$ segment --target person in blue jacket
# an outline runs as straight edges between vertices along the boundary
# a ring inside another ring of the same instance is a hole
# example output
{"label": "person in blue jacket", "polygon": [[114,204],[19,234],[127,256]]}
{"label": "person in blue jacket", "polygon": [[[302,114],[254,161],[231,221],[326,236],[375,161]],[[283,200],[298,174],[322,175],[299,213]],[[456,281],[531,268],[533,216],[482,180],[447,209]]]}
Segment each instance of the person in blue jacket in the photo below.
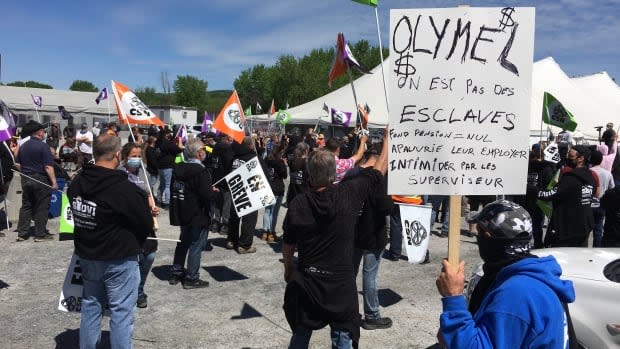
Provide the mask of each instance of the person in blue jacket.
{"label": "person in blue jacket", "polygon": [[575,301],[575,292],[571,281],[561,280],[562,269],[553,256],[539,258],[529,253],[532,235],[532,220],[525,209],[511,201],[499,200],[486,205],[480,212],[471,212],[466,221],[478,225],[478,243],[480,255],[484,262],[484,275],[479,281],[470,298],[469,309],[463,294],[464,282],[464,262],[453,264],[443,260],[443,269],[436,282],[438,290],[442,296],[443,310],[440,319],[439,342],[448,348],[569,348],[576,342],[566,304]]}

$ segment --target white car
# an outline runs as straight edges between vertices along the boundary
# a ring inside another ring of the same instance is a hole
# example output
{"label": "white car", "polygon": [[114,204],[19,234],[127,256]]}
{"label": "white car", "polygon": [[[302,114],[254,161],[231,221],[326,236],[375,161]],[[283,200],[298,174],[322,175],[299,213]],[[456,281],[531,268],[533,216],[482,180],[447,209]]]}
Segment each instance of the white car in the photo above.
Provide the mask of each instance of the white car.
{"label": "white car", "polygon": [[[620,248],[550,248],[546,249],[532,250],[532,253],[540,257],[552,255],[556,258],[562,269],[562,279],[567,279],[573,281],[576,297],[576,301],[568,305],[577,338],[581,347],[591,349],[620,348]],[[481,262],[475,269],[465,291],[468,299],[483,274]]]}

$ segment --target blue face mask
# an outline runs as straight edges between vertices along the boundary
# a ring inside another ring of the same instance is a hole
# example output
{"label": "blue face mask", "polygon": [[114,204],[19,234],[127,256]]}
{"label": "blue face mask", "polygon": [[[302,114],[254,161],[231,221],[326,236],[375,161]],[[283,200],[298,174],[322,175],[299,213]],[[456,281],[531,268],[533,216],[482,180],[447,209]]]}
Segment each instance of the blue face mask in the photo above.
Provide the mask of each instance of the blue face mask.
{"label": "blue face mask", "polygon": [[132,157],[127,159],[127,167],[134,169],[136,169],[140,167],[141,162],[141,158],[137,157]]}

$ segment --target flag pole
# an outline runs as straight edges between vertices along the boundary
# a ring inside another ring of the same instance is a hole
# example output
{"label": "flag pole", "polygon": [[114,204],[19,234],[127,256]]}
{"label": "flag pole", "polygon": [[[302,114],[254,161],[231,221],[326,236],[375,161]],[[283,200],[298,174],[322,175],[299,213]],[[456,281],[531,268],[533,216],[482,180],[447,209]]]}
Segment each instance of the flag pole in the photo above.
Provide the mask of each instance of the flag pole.
{"label": "flag pole", "polygon": [[357,120],[360,124],[361,129],[364,129],[362,123],[362,121],[360,115],[358,111],[358,102],[355,89],[351,71],[350,67],[347,66],[347,70],[353,94],[355,105],[355,112],[357,116]]}
{"label": "flag pole", "polygon": [[37,116],[37,120],[40,124],[40,118],[38,110],[38,108],[35,104],[35,112]]}
{"label": "flag pole", "polygon": [[378,41],[379,45],[381,62],[380,63],[382,75],[383,86],[384,90],[384,94],[386,102],[386,108],[389,115],[389,106],[387,93],[385,76],[383,67],[384,59],[382,49],[382,44],[380,32],[380,27],[379,23],[378,10],[376,6],[375,8],[375,13],[377,29],[378,37]]}

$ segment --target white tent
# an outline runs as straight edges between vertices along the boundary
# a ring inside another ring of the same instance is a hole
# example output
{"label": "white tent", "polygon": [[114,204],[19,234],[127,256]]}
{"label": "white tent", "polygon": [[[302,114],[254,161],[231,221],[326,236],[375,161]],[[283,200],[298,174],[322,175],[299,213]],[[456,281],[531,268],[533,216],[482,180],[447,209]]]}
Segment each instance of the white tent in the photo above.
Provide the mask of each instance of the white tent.
{"label": "white tent", "polygon": [[[574,134],[574,138],[582,138],[586,140],[598,140],[598,131],[593,127],[604,125],[608,116],[609,110],[607,106],[613,103],[601,94],[601,98],[594,97],[591,90],[584,88],[574,79],[569,78],[553,58],[549,57],[534,63],[532,77],[533,81],[530,124],[531,136],[540,134],[544,91],[549,92],[563,104],[565,108],[573,114],[578,124],[577,129]],[[547,125],[542,124],[544,138],[545,138]],[[555,127],[553,132],[557,134],[559,130]]]}
{"label": "white tent", "polygon": [[603,107],[604,114],[596,118],[600,122],[597,126],[604,126],[607,122],[614,121],[617,126],[620,114],[620,88],[609,76],[606,72],[600,72],[588,76],[576,77],[571,79],[579,86],[589,92]]}

